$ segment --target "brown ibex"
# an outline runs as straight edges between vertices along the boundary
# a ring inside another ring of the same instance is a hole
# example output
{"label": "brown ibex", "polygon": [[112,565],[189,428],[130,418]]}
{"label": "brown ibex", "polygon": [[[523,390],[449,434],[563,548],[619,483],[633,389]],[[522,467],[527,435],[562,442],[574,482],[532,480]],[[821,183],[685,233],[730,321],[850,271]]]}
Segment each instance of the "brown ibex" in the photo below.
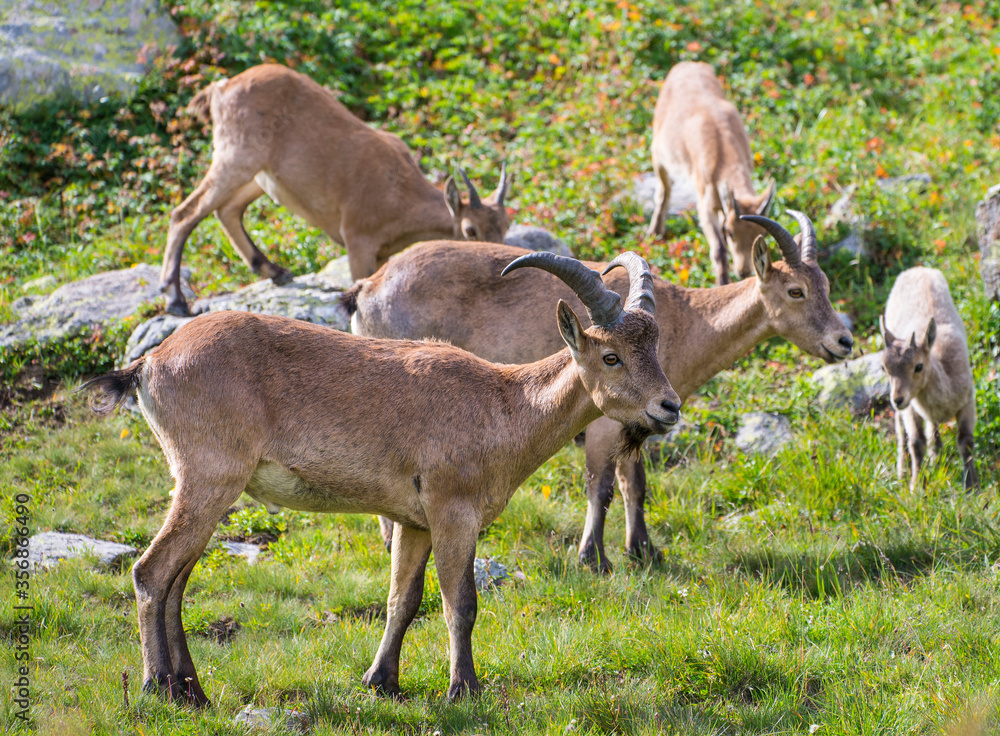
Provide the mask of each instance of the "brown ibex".
{"label": "brown ibex", "polygon": [[484,202],[463,171],[470,202],[464,204],[455,181],[449,177],[444,195],[423,176],[405,142],[391,133],[372,129],[348,111],[330,92],[306,76],[281,65],[265,63],[231,78],[213,82],[195,96],[188,108],[204,120],[212,119],[213,157],[208,172],[198,186],[171,214],[160,284],[168,294],[168,313],[187,314],[187,306],[180,287],[181,258],[185,241],[200,221],[215,211],[228,238],[254,273],[282,284],[292,278],[288,271],[273,264],[253,243],[243,227],[242,217],[248,205],[266,192],[274,200],[305,219],[347,250],[351,274],[356,279],[370,275],[393,254],[420,240],[448,238],[502,242],[508,223],[504,202],[510,184],[504,168],[497,188]]}
{"label": "brown ibex", "polygon": [[741,214],[767,215],[776,190],[773,179],[762,194],[755,194],[752,181],[753,163],[748,136],[737,108],[725,98],[723,89],[710,65],[699,62],[681,62],[670,70],[660,90],[655,109],[652,142],[652,163],[657,176],[654,213],[647,232],[653,237],[662,234],[670,195],[672,178],[690,181],[696,194],[698,219],[709,245],[717,284],[729,284],[728,246],[735,270],[742,278],[752,275],[751,252],[754,239],[763,233],[754,223],[740,219]]}
{"label": "brown ibex", "polygon": [[[236,312],[211,313],[194,319],[126,369],[91,380],[86,386],[103,390],[95,409],[107,412],[135,389],[141,409],[163,449],[176,482],[173,502],[160,531],[133,568],[144,666],[144,688],[206,704],[186,642],[180,611],[187,579],[224,512],[244,492],[268,505],[309,511],[377,513],[393,519],[391,578],[384,636],[363,683],[393,694],[399,691],[399,654],[404,634],[420,605],[428,556],[434,552],[449,633],[451,698],[478,687],[470,639],[478,608],[473,568],[478,533],[501,513],[520,484],[563,445],[604,412],[622,423],[621,452],[636,451],[646,436],[664,431],[678,420],[679,402],[657,360],[658,335],[650,270],[639,256],[625,252],[608,266],[626,268],[630,283],[624,306],[595,273],[574,259],[534,252],[505,264],[504,273],[531,266],[551,272],[579,296],[594,326],[585,329],[569,305],[559,300],[555,315],[565,350],[528,365],[495,365],[446,343],[368,339],[285,318]],[[526,289],[532,280],[521,271],[504,281]]]}
{"label": "brown ibex", "polygon": [[[578,304],[570,291],[557,280],[541,272],[526,273],[522,283],[515,285],[496,279],[505,264],[525,251],[503,245],[439,242],[416,245],[344,294],[345,305],[353,312],[352,331],[361,335],[398,338],[440,338],[494,362],[515,363],[539,359],[560,349],[559,335],[545,319],[545,306],[557,297]],[[801,247],[783,227],[766,218],[750,216],[776,239],[785,261],[772,263],[763,237],[754,244],[752,264],[757,278],[709,289],[688,289],[654,278],[660,335],[659,362],[682,400],[761,342],[777,335],[786,338],[808,353],[831,362],[850,355],[853,338],[836,315],[829,300],[829,282],[816,262],[816,235],[808,216],[789,210],[801,225]],[[603,541],[604,521],[617,477],[626,507],[626,546],[631,556],[658,556],[649,539],[643,514],[646,485],[642,462],[632,458],[614,458],[613,447],[619,427],[607,416],[589,425],[586,435],[588,513],[579,553],[582,562],[610,571]],[[610,288],[621,289],[618,277],[611,273],[607,281]],[[391,524],[382,521],[383,536],[391,535]],[[588,267],[602,269],[601,264],[587,263]]]}
{"label": "brown ibex", "polygon": [[890,293],[880,327],[885,344],[883,364],[890,381],[890,401],[895,411],[895,428],[897,439],[897,472],[900,480],[905,479],[907,447],[911,458],[911,489],[915,487],[926,450],[933,462],[941,446],[939,425],[954,418],[957,422],[957,443],[964,467],[963,475],[965,488],[979,487],[979,480],[974,458],[974,435],[976,422],[975,385],[969,361],[966,331],[951,297],[947,282],[940,270],[917,266],[902,272],[897,278]]}

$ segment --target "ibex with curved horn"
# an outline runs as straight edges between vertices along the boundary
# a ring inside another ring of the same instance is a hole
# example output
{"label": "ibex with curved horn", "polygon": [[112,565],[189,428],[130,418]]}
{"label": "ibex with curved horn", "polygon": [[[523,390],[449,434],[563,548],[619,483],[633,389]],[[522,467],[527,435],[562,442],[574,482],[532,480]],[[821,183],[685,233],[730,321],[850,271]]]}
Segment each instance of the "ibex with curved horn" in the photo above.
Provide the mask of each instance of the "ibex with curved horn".
{"label": "ibex with curved horn", "polygon": [[187,579],[223,513],[244,492],[268,505],[311,511],[377,513],[393,519],[392,566],[385,633],[363,683],[390,693],[399,692],[399,661],[403,635],[422,602],[425,565],[433,549],[449,632],[451,671],[449,698],[479,687],[473,663],[471,636],[478,608],[473,568],[478,533],[501,513],[520,484],[548,458],[603,412],[622,423],[621,451],[635,449],[649,434],[663,432],[678,419],[679,401],[656,359],[658,336],[648,265],[633,253],[622,254],[607,267],[623,266],[631,279],[624,309],[596,274],[575,259],[534,252],[503,264],[514,292],[533,283],[528,273],[544,268],[579,296],[594,326],[585,329],[566,301],[557,301],[557,324],[565,349],[529,365],[495,365],[446,343],[384,340],[359,337],[291,319],[236,312],[213,313],[193,319],[143,359],[85,384],[105,394],[96,410],[108,412],[135,389],[140,407],[160,443],[176,481],[174,499],[162,528],[133,568],[144,666],[144,688],[207,704],[187,644],[180,613]]}
{"label": "ibex with curved horn", "polygon": [[741,218],[742,213],[767,214],[773,201],[775,186],[773,179],[763,193],[755,194],[752,183],[753,165],[749,139],[737,108],[725,98],[723,88],[710,65],[700,62],[681,62],[670,70],[660,90],[654,114],[652,146],[652,162],[657,178],[654,213],[647,231],[651,237],[663,232],[672,179],[690,180],[696,193],[698,218],[709,245],[717,284],[729,283],[728,254],[732,255],[734,269],[742,278],[752,275],[751,259],[752,243],[761,232],[759,228]]}
{"label": "ibex with curved horn", "polygon": [[[525,251],[503,245],[438,242],[419,245],[398,256],[369,279],[360,280],[344,297],[352,316],[352,331],[362,335],[401,338],[440,338],[492,361],[514,363],[539,359],[560,349],[559,335],[544,318],[547,304],[559,297],[576,306],[576,298],[560,281],[542,273],[529,273],[518,286],[496,279],[505,264]],[[682,400],[764,340],[781,335],[808,353],[830,362],[850,355],[853,339],[836,315],[829,300],[829,282],[815,260],[816,237],[811,221],[801,212],[788,211],[801,224],[801,250],[794,237],[772,219],[753,217],[776,239],[785,260],[773,263],[762,237],[754,243],[752,264],[756,277],[734,284],[707,289],[688,289],[652,278],[661,338],[658,360]],[[580,547],[580,559],[604,571],[611,570],[604,548],[604,521],[617,478],[626,506],[626,545],[630,556],[658,556],[649,539],[642,511],[646,488],[642,463],[633,458],[616,458],[614,450],[621,427],[606,416],[588,425],[586,437],[588,513]],[[609,275],[608,287],[621,289],[620,277]],[[391,526],[383,521],[383,535],[391,535]],[[600,264],[588,263],[589,268],[602,269]]]}
{"label": "ibex with curved horn", "polygon": [[353,115],[327,90],[304,75],[277,64],[263,64],[231,78],[213,82],[195,96],[188,109],[213,125],[213,160],[200,185],[172,212],[160,283],[169,296],[167,312],[186,315],[187,306],[180,288],[180,268],[184,242],[200,221],[215,211],[231,243],[255,273],[281,284],[291,279],[290,272],[273,264],[254,244],[242,225],[242,216],[249,204],[265,193],[347,248],[351,274],[355,279],[371,275],[389,256],[418,241],[448,238],[502,242],[509,223],[503,202],[511,184],[503,168],[497,189],[484,202],[462,171],[471,200],[463,204],[456,182],[449,177],[444,195],[424,178],[406,144],[394,134],[370,128]]}

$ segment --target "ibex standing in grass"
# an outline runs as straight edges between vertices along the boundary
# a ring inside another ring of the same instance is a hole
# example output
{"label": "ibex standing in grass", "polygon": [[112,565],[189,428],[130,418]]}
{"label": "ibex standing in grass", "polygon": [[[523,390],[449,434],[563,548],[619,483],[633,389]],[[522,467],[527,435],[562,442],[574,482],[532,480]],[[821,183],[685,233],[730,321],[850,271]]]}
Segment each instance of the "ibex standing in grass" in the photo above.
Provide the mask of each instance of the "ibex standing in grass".
{"label": "ibex standing in grass", "polygon": [[751,252],[754,239],[763,232],[754,224],[741,219],[740,214],[767,215],[776,189],[773,180],[763,194],[755,194],[752,181],[753,163],[749,140],[738,110],[727,100],[711,66],[698,62],[681,62],[671,69],[661,88],[655,108],[652,143],[652,162],[657,178],[654,213],[647,233],[652,236],[662,234],[670,195],[671,178],[690,179],[698,199],[697,210],[700,224],[708,242],[718,285],[730,283],[727,246],[732,255],[734,268],[741,278],[752,275]]}
{"label": "ibex standing in grass", "polygon": [[957,418],[957,444],[964,466],[964,484],[966,488],[978,487],[979,481],[973,454],[976,417],[974,381],[970,367],[965,329],[951,297],[948,285],[942,273],[936,269],[917,267],[906,270],[897,277],[889,296],[884,317],[879,320],[884,343],[883,364],[890,380],[890,400],[895,412],[895,429],[897,437],[897,472],[901,481],[905,476],[907,447],[911,458],[911,489],[915,487],[926,449],[933,461],[941,446],[939,424]]}
{"label": "ibex standing in grass", "polygon": [[[621,423],[620,452],[635,452],[648,435],[665,431],[678,420],[679,400],[657,362],[658,333],[650,271],[643,259],[625,252],[607,267],[624,266],[630,281],[624,307],[597,274],[573,259],[535,252],[507,264],[504,273],[532,265],[555,274],[580,299],[595,326],[585,329],[569,305],[560,300],[555,313],[565,349],[530,365],[495,365],[446,343],[368,339],[281,317],[232,312],[206,314],[183,326],[144,359],[85,384],[104,393],[98,411],[109,411],[135,389],[140,407],[164,451],[176,483],[173,502],[161,530],[133,568],[144,666],[144,688],[207,703],[186,643],[181,611],[186,581],[225,510],[244,492],[268,505],[309,511],[377,513],[395,521],[385,634],[363,683],[390,693],[399,693],[399,659],[403,637],[422,600],[427,559],[434,552],[450,641],[450,698],[479,688],[472,657],[472,632],[478,608],[473,568],[477,535],[503,511],[519,484],[603,411]],[[526,290],[532,280],[521,270],[507,281]]]}
{"label": "ibex standing in grass", "polygon": [[[344,296],[355,333],[375,337],[440,338],[492,361],[510,364],[540,359],[561,349],[559,334],[545,317],[547,305],[557,298],[579,304],[570,290],[558,280],[542,272],[526,272],[518,284],[496,278],[506,264],[525,251],[503,245],[438,242],[419,245],[398,256],[371,277],[360,281]],[[661,340],[658,360],[682,400],[764,340],[780,335],[810,354],[831,362],[848,357],[854,344],[850,333],[838,319],[829,300],[829,281],[816,262],[816,239],[812,224],[803,213],[789,211],[801,225],[801,246],[781,225],[762,217],[748,216],[774,236],[785,259],[774,264],[762,237],[754,245],[752,263],[756,277],[739,283],[708,289],[686,289],[656,278],[653,282]],[[616,456],[613,450],[621,426],[607,416],[588,425],[586,437],[588,513],[579,552],[581,561],[607,571],[611,569],[604,548],[604,522],[617,477],[626,506],[626,547],[633,558],[659,555],[649,540],[643,513],[646,485],[642,461]],[[620,290],[624,285],[613,272],[608,278],[608,287]],[[383,520],[383,532],[388,544],[393,525]]]}
{"label": "ibex standing in grass", "polygon": [[463,203],[456,182],[449,177],[444,195],[424,178],[406,144],[394,134],[370,128],[352,114],[327,90],[306,76],[278,64],[264,64],[209,85],[194,97],[188,108],[204,120],[212,119],[214,158],[202,182],[171,214],[160,284],[169,296],[167,311],[186,315],[188,309],[180,288],[180,264],[185,241],[200,221],[215,211],[228,238],[254,273],[281,283],[291,280],[290,272],[273,264],[253,243],[242,225],[242,216],[249,204],[266,192],[272,199],[299,215],[347,249],[351,273],[355,279],[370,275],[393,254],[420,240],[448,238],[502,242],[509,222],[503,202],[510,186],[504,169],[497,190],[483,201],[462,171],[471,201]]}

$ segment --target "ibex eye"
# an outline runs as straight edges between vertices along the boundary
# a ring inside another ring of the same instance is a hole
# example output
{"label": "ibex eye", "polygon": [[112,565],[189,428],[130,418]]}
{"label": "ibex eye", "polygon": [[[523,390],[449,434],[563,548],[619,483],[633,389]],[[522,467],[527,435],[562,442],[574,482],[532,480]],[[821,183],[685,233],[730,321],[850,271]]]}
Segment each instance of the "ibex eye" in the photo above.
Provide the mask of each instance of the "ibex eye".
{"label": "ibex eye", "polygon": [[618,356],[614,354],[607,354],[603,356],[604,364],[611,366],[619,364],[620,360]]}
{"label": "ibex eye", "polygon": [[800,299],[804,297],[804,294],[802,290],[797,288],[793,288],[788,291],[789,296],[795,299]]}
{"label": "ibex eye", "polygon": [[923,368],[923,364],[922,363],[918,363],[914,368],[914,372],[916,373],[920,373],[921,372]]}

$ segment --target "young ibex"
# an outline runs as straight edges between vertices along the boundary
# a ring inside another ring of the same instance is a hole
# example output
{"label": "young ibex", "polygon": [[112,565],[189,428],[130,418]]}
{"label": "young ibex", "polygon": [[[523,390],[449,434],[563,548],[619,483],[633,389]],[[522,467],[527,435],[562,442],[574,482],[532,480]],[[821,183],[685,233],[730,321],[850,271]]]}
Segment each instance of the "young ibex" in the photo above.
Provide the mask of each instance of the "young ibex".
{"label": "young ibex", "polygon": [[879,320],[884,341],[883,364],[890,381],[890,401],[895,411],[895,428],[897,439],[897,473],[901,481],[906,475],[906,447],[911,457],[911,489],[915,487],[926,449],[933,461],[941,447],[939,424],[957,418],[957,444],[964,466],[964,484],[966,488],[978,487],[979,481],[973,454],[976,417],[974,381],[969,362],[966,331],[952,300],[947,282],[939,270],[922,267],[907,269],[897,277],[889,296],[884,317]]}
{"label": "young ibex", "polygon": [[214,149],[211,166],[199,186],[172,212],[160,284],[169,295],[168,312],[186,314],[188,309],[180,288],[180,264],[185,241],[200,221],[214,211],[230,241],[254,272],[281,284],[291,279],[290,272],[273,264],[253,243],[242,225],[242,216],[249,204],[266,192],[272,199],[299,215],[347,249],[351,274],[356,279],[370,275],[392,254],[421,239],[450,238],[502,242],[508,223],[504,202],[510,185],[504,168],[496,191],[483,201],[463,171],[470,202],[463,203],[456,182],[449,177],[444,195],[424,178],[406,144],[394,134],[370,128],[352,114],[327,90],[306,76],[278,64],[264,64],[209,85],[194,97],[188,108],[204,120],[212,120]]}
{"label": "young ibex", "polygon": [[[531,266],[556,274],[579,296],[594,326],[585,329],[569,305],[559,300],[556,317],[566,349],[530,365],[495,365],[446,343],[384,340],[359,337],[291,319],[236,312],[211,313],[190,321],[145,358],[85,385],[104,390],[97,411],[109,411],[136,389],[139,405],[163,449],[176,482],[174,499],[161,530],[133,568],[144,666],[144,687],[207,704],[186,643],[180,612],[187,579],[222,515],[243,491],[267,505],[311,511],[377,513],[395,520],[385,634],[363,683],[396,694],[403,635],[421,604],[427,558],[434,550],[450,641],[450,698],[478,688],[470,640],[478,608],[473,568],[477,535],[500,514],[519,485],[547,459],[604,411],[622,424],[621,452],[635,451],[648,435],[665,431],[678,420],[679,401],[657,361],[658,335],[650,270],[643,259],[624,252],[607,267],[624,266],[630,282],[624,308],[598,275],[574,259],[534,252],[505,265],[504,273]],[[532,280],[520,272],[505,281],[526,288]]]}
{"label": "young ibex", "polygon": [[654,213],[647,233],[652,236],[659,236],[663,231],[672,178],[690,180],[698,198],[697,210],[700,224],[708,242],[718,285],[729,283],[728,248],[732,255],[734,268],[741,278],[752,275],[751,250],[755,237],[763,232],[752,223],[740,219],[741,214],[767,215],[776,189],[773,179],[763,194],[755,194],[752,183],[753,163],[749,140],[738,110],[727,100],[711,66],[698,62],[682,62],[671,68],[660,90],[654,114],[652,146],[652,163],[657,176]]}
{"label": "young ibex", "polygon": [[[502,245],[439,242],[418,245],[399,255],[368,279],[361,280],[345,294],[345,304],[352,313],[352,331],[372,337],[441,338],[494,362],[513,363],[539,359],[560,349],[560,336],[544,318],[547,304],[559,297],[577,303],[571,292],[557,280],[540,272],[527,273],[516,285],[496,278],[506,264],[525,251]],[[757,277],[733,285],[704,289],[688,289],[654,278],[660,335],[659,361],[682,400],[761,342],[777,335],[788,339],[808,353],[830,362],[848,357],[854,344],[850,333],[838,319],[829,300],[829,282],[816,262],[814,228],[805,214],[789,211],[801,224],[801,245],[777,223],[762,217],[752,218],[775,237],[785,260],[774,263],[762,238],[754,244],[753,267]],[[604,521],[617,476],[626,506],[626,546],[632,557],[658,556],[648,537],[643,514],[646,486],[642,463],[633,458],[616,458],[613,450],[619,427],[607,416],[588,425],[586,436],[588,514],[580,548],[581,561],[610,571],[603,541]],[[608,278],[609,288],[622,288],[617,276]],[[392,524],[383,521],[383,534],[388,541]]]}

